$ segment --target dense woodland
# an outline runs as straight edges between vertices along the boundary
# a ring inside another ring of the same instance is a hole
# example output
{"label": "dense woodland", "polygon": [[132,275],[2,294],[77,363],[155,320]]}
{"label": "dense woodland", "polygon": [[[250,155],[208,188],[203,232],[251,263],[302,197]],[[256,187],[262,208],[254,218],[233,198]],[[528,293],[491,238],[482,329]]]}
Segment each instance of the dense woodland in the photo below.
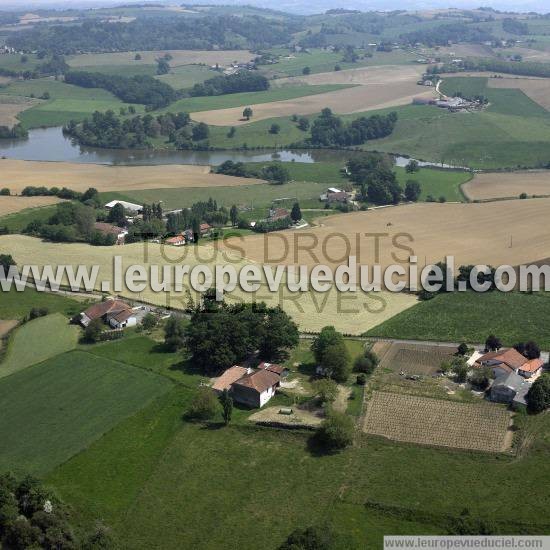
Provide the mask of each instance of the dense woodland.
{"label": "dense woodland", "polygon": [[228,76],[219,75],[207,80],[203,83],[195,85],[190,91],[190,96],[209,96],[244,92],[263,91],[268,90],[270,86],[269,80],[264,76],[258,73],[243,71]]}
{"label": "dense woodland", "polygon": [[109,91],[126,103],[133,103],[147,105],[153,108],[158,108],[166,106],[176,99],[176,92],[172,87],[150,76],[140,75],[129,77],[82,71],[70,71],[65,74],[65,82],[78,86],[86,88],[102,88]]}
{"label": "dense woodland", "polygon": [[237,17],[209,16],[197,18],[140,18],[128,23],[113,23],[97,21],[89,21],[76,25],[37,26],[29,31],[15,32],[8,37],[7,44],[21,51],[34,51],[38,49],[61,54],[74,54],[82,52],[94,52],[179,49],[212,49],[216,47],[224,49],[262,48],[290,42],[292,33],[300,30],[299,26],[290,19],[275,19],[252,16]]}

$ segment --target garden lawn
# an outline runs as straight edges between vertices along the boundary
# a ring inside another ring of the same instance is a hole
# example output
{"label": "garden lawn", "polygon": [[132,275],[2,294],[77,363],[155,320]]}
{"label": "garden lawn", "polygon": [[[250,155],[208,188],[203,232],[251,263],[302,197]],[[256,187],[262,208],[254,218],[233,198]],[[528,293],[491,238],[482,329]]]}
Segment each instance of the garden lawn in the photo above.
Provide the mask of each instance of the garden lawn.
{"label": "garden lawn", "polygon": [[14,331],[9,341],[4,359],[0,364],[0,379],[57,355],[68,351],[76,347],[80,331],[77,326],[69,324],[69,319],[59,313],[56,313],[35,319],[24,324]]}
{"label": "garden lawn", "polygon": [[485,293],[461,292],[443,293],[428,301],[421,302],[379,325],[367,332],[369,336],[405,339],[476,343],[483,343],[489,334],[495,334],[501,339],[504,345],[511,346],[521,341],[535,340],[544,350],[550,349],[550,337],[545,327],[550,324],[550,296],[542,292],[530,294],[526,293],[503,293],[495,291]]}
{"label": "garden lawn", "polygon": [[2,444],[0,455],[0,470],[43,474],[62,463],[110,430],[121,420],[135,413],[153,399],[168,391],[173,386],[170,381],[155,374],[80,351],[72,351],[0,380],[0,437]]}

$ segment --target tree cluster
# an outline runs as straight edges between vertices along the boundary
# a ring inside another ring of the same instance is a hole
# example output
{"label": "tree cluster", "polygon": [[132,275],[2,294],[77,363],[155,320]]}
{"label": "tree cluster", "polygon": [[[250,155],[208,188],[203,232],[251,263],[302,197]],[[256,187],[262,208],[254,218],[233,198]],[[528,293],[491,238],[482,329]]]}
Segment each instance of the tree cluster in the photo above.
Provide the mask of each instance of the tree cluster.
{"label": "tree cluster", "polygon": [[244,92],[263,91],[268,90],[270,86],[269,80],[263,75],[249,71],[241,71],[234,74],[228,75],[219,75],[200,83],[194,85],[188,93],[192,96],[212,96]]}
{"label": "tree cluster", "polygon": [[137,75],[129,77],[118,75],[113,75],[83,71],[70,71],[65,74],[65,82],[74,85],[86,88],[101,88],[109,91],[124,102],[132,104],[141,104],[156,108],[164,107],[173,102],[176,98],[176,92],[171,86],[159,80],[147,75]]}
{"label": "tree cluster", "polygon": [[296,325],[288,315],[279,307],[271,308],[264,303],[231,305],[221,302],[216,302],[208,292],[203,304],[194,309],[186,335],[186,347],[191,354],[193,363],[205,374],[216,374],[245,359],[258,349],[263,359],[280,362],[288,357],[288,350],[296,346],[298,342],[298,330]]}
{"label": "tree cluster", "polygon": [[342,334],[337,331],[333,326],[327,326],[322,329],[318,336],[315,337],[312,343],[311,348],[317,364],[327,376],[338,382],[344,382],[348,379],[351,369],[351,359]]}

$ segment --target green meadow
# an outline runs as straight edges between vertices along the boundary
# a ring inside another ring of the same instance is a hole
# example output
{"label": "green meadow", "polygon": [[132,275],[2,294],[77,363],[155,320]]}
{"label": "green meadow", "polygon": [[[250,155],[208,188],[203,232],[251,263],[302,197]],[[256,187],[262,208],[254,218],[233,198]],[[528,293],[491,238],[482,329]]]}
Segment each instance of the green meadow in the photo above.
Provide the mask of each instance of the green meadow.
{"label": "green meadow", "polygon": [[56,313],[35,319],[24,324],[14,331],[9,341],[6,353],[0,365],[0,378],[3,378],[30,366],[70,350],[76,347],[80,330],[76,325],[69,325],[69,319],[60,313]]}
{"label": "green meadow", "polygon": [[43,474],[60,464],[88,446],[123,419],[133,414],[153,399],[168,391],[172,385],[167,379],[140,369],[133,368],[106,358],[99,359],[95,356],[82,351],[72,351],[4,378],[0,382],[0,433],[3,444],[0,456],[0,469]]}
{"label": "green meadow", "polygon": [[[451,342],[483,343],[490,333],[497,335],[505,345],[511,346],[522,341],[534,340],[544,349],[550,348],[550,338],[544,327],[550,323],[550,298],[544,292],[536,293],[504,293],[495,291],[485,293],[463,292],[441,293],[431,300],[422,302],[386,321],[368,332],[367,336],[421,340],[435,340]],[[486,315],[490,311],[490,320]]]}

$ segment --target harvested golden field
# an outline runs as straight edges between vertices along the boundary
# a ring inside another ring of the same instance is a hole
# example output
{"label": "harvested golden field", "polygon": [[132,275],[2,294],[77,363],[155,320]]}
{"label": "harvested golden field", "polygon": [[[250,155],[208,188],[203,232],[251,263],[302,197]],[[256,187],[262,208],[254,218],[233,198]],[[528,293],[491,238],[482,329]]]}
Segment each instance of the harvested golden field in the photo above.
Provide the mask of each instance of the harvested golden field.
{"label": "harvested golden field", "polygon": [[540,78],[522,78],[518,77],[512,78],[509,77],[505,78],[489,78],[488,83],[489,87],[494,88],[508,88],[519,89],[525,93],[526,95],[546,109],[550,111],[550,79]]}
{"label": "harvested golden field", "polygon": [[18,321],[16,320],[0,320],[0,350],[2,349],[3,345],[3,340],[5,336],[18,325]]}
{"label": "harvested golden field", "polygon": [[[254,56],[249,50],[225,50],[215,51],[187,50],[163,50],[161,51],[142,51],[88,54],[82,54],[68,58],[67,62],[72,67],[87,67],[117,65],[130,65],[134,66],[156,64],[157,59],[168,53],[173,57],[169,62],[170,66],[174,67],[192,64],[202,64],[213,65],[217,63],[222,66],[227,66],[234,62],[249,62]],[[141,60],[135,60],[135,56],[138,52],[141,56]]]}
{"label": "harvested golden field", "polygon": [[[547,257],[550,246],[550,199],[529,199],[531,200],[456,204],[420,203],[331,216],[318,220],[319,226],[307,230],[248,236],[238,244],[243,250],[242,255],[260,263],[317,265],[324,264],[335,267],[346,261],[347,256],[356,256],[358,265],[378,263],[383,266],[399,263],[407,269],[409,256],[417,255],[419,267],[441,261],[447,255],[455,255],[456,266],[468,264],[515,265],[532,262]],[[375,233],[380,234],[377,253]]]}
{"label": "harvested golden field", "polygon": [[0,216],[15,213],[25,209],[51,205],[62,201],[59,198],[47,196],[32,197],[10,196],[0,196]]}
{"label": "harvested golden field", "polygon": [[550,171],[542,170],[534,170],[532,171],[522,171],[507,173],[482,173],[476,174],[474,178],[468,182],[462,185],[462,190],[470,200],[488,200],[502,198],[517,198],[520,194],[525,193],[530,196],[534,195],[541,196],[550,196]]}
{"label": "harvested golden field", "polygon": [[211,174],[209,166],[187,165],[127,166],[117,166],[77,163],[24,161],[8,159],[1,159],[0,165],[3,181],[8,182],[12,193],[22,191],[26,186],[67,187],[76,191],[84,191],[91,186],[101,191],[115,191],[171,188],[232,186],[263,183],[259,180]]}
{"label": "harvested golden field", "polygon": [[493,452],[503,452],[508,450],[510,438],[506,437],[511,423],[511,415],[502,407],[495,404],[483,403],[461,403],[403,394],[380,392],[376,391],[368,402],[364,426],[364,431],[369,434],[409,443]]}
{"label": "harvested golden field", "polygon": [[192,119],[214,125],[241,125],[260,120],[293,115],[307,115],[317,113],[327,106],[339,114],[348,114],[392,107],[411,103],[414,97],[433,97],[434,92],[417,85],[418,76],[423,72],[421,67],[376,67],[317,74],[306,77],[294,77],[277,81],[277,85],[296,83],[319,84],[358,84],[354,87],[295,99],[251,105],[254,115],[250,121],[242,120],[242,107],[213,110],[192,113]]}
{"label": "harvested golden field", "polygon": [[[216,250],[214,245],[206,244],[196,247],[185,247],[181,249],[150,243],[146,245],[139,243],[116,247],[96,247],[79,243],[47,243],[35,238],[19,235],[0,236],[0,250],[15,256],[19,265],[55,266],[60,265],[98,265],[100,270],[96,289],[101,290],[101,281],[113,281],[113,256],[121,255],[123,268],[133,265],[143,265],[147,270],[152,265],[184,264],[192,267],[198,264],[214,265],[231,263],[238,267],[250,263],[237,253]],[[357,293],[341,294],[332,289],[329,293],[303,292],[292,293],[283,286],[279,292],[271,292],[264,282],[256,294],[245,293],[239,290],[227,295],[227,300],[264,301],[271,306],[279,305],[293,317],[303,331],[318,332],[323,326],[333,325],[339,330],[356,335],[363,333],[416,303],[416,297],[407,294],[373,293]],[[123,283],[120,295],[149,302],[158,305],[184,309],[189,298],[187,292],[175,292],[173,283],[169,292],[155,293],[149,287],[139,293],[131,293]]]}
{"label": "harvested golden field", "polygon": [[40,100],[11,96],[2,95],[0,98],[0,126],[7,126],[11,128],[19,122],[17,115],[23,111],[41,102]]}

